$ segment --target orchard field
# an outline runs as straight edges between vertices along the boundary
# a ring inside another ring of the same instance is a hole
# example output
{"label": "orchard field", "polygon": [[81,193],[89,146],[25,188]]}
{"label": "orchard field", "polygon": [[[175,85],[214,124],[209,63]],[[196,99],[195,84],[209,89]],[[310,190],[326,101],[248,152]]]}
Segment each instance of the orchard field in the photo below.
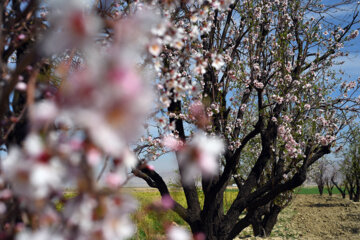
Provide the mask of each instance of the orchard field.
{"label": "orchard field", "polygon": [[[340,194],[335,190],[333,197],[329,197],[326,192],[320,196],[316,187],[303,187],[297,189],[291,204],[280,213],[279,219],[270,237],[265,239],[307,239],[311,240],[332,239],[351,239],[355,240],[360,239],[360,203],[355,203],[347,199],[342,199]],[[164,236],[163,223],[168,221],[172,221],[179,225],[187,226],[181,218],[171,211],[161,213],[153,211],[154,207],[151,203],[160,199],[158,192],[148,188],[130,188],[125,190],[135,196],[141,206],[134,216],[138,226],[137,233],[133,239],[160,239]],[[225,209],[229,208],[230,204],[236,195],[236,189],[227,189],[224,204]],[[247,227],[237,239],[263,239],[253,237],[252,231],[251,227]],[[172,195],[176,200],[186,205],[185,197],[181,191],[173,190]]]}
{"label": "orchard field", "polygon": [[[298,188],[307,182],[316,184],[320,190],[338,188],[343,197],[346,191],[354,202],[360,202],[360,77],[358,64],[360,60],[360,1],[355,0],[49,0],[1,0],[0,5],[0,240],[113,240],[140,239],[187,240],[217,240],[250,239],[254,236],[287,239],[360,239],[360,205],[326,192],[320,197],[315,188]],[[130,186],[145,186],[156,190],[126,188]],[[130,185],[132,180],[141,182]],[[167,179],[166,173],[175,179]]]}

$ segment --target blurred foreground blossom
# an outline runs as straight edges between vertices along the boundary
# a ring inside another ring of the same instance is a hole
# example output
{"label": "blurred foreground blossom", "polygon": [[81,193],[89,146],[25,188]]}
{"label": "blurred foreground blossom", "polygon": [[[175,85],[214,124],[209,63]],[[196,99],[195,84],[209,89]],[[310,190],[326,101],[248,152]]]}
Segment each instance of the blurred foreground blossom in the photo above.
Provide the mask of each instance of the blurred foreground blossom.
{"label": "blurred foreground blossom", "polygon": [[[63,186],[64,168],[57,157],[50,158],[45,152],[36,151],[23,153],[20,149],[15,147],[10,149],[9,154],[3,163],[2,168],[5,173],[7,180],[11,181],[15,192],[20,196],[32,199],[42,199],[47,197],[51,192],[62,188]],[[33,151],[38,146],[30,145],[30,147],[34,147]]]}
{"label": "blurred foreground blossom", "polygon": [[184,169],[183,178],[184,183],[190,183],[200,172],[205,178],[209,178],[214,175],[218,173],[219,169],[220,154],[224,152],[224,145],[223,141],[219,138],[215,136],[208,136],[204,133],[198,131],[193,137],[191,142],[187,143],[183,149],[179,153],[178,161],[180,166]]}
{"label": "blurred foreground blossom", "polygon": [[168,148],[173,151],[178,151],[182,149],[184,145],[184,143],[180,140],[170,135],[166,135],[162,140],[162,145],[167,148]]}
{"label": "blurred foreground blossom", "polygon": [[16,240],[27,240],[31,239],[38,240],[50,240],[48,239],[57,240],[64,240],[65,238],[57,234],[56,234],[50,229],[49,229],[44,228],[37,231],[32,232],[27,230],[20,233],[19,234],[16,238]]}
{"label": "blurred foreground blossom", "polygon": [[[77,1],[49,1],[50,12],[48,22],[50,30],[44,37],[44,50],[42,54],[46,56],[52,55],[58,62],[52,70],[55,78],[61,82],[55,91],[48,92],[35,89],[34,95],[41,100],[32,101],[29,107],[30,132],[25,138],[23,145],[10,147],[8,155],[1,165],[5,180],[11,184],[12,190],[9,196],[13,194],[21,201],[21,206],[28,207],[30,211],[23,215],[32,220],[32,215],[36,216],[37,223],[21,228],[17,238],[21,240],[30,239],[102,239],[107,240],[120,239],[128,239],[137,231],[129,215],[138,207],[135,200],[119,192],[119,188],[128,180],[128,169],[134,168],[138,162],[137,157],[131,150],[129,146],[142,132],[144,121],[152,109],[152,88],[149,81],[153,76],[152,71],[139,65],[147,55],[158,55],[161,49],[147,47],[157,42],[150,30],[159,24],[160,18],[154,14],[145,6],[118,20],[111,21],[98,16],[89,1],[78,0]],[[99,181],[97,173],[101,166],[106,166],[106,161],[111,161],[111,171],[105,174],[103,180]],[[112,32],[114,41],[109,41],[101,29],[106,26]],[[70,187],[76,196],[69,200],[64,197],[65,188]],[[54,211],[54,202],[62,204],[63,211]],[[32,87],[19,87],[20,91],[33,91]],[[75,59],[80,59],[75,65],[69,62]]]}
{"label": "blurred foreground blossom", "polygon": [[50,1],[51,12],[49,21],[53,29],[46,38],[44,49],[46,54],[53,54],[64,50],[68,48],[81,47],[85,47],[88,45],[92,44],[92,38],[96,36],[100,30],[101,22],[98,17],[91,13],[91,7],[90,1],[82,0],[74,0],[76,1],[68,0],[63,1],[55,0]]}
{"label": "blurred foreground blossom", "polygon": [[192,237],[191,235],[185,228],[173,225],[167,229],[167,239],[170,240],[188,240],[192,239]]}

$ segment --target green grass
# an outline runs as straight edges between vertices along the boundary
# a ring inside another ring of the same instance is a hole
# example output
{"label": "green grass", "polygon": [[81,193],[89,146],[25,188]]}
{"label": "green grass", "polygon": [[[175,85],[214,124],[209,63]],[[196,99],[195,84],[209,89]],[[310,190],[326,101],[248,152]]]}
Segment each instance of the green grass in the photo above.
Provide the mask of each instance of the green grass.
{"label": "green grass", "polygon": [[[165,235],[165,223],[175,222],[176,224],[188,227],[185,221],[174,212],[172,211],[156,211],[151,207],[154,202],[160,201],[160,194],[156,191],[138,191],[134,190],[136,191],[131,191],[131,195],[138,200],[140,207],[133,216],[133,219],[137,226],[137,232],[133,238],[133,240],[148,239],[157,239]],[[186,207],[186,202],[184,194],[182,191],[172,191],[171,194],[173,198],[185,207]]]}
{"label": "green grass", "polygon": [[[180,217],[172,211],[160,212],[156,211],[152,211],[150,207],[152,203],[160,200],[160,194],[156,191],[131,191],[131,193],[139,202],[140,207],[138,211],[132,216],[137,226],[137,234],[131,239],[158,239],[162,236],[164,236],[164,224],[175,222],[178,225],[184,226],[190,229],[186,222]],[[224,208],[225,212],[229,209],[232,203],[236,196],[237,191],[226,191],[224,194]],[[187,208],[186,198],[183,192],[174,188],[171,192],[171,196],[179,203],[186,208]],[[198,194],[201,207],[203,207],[204,200],[204,196],[202,191],[198,191]]]}
{"label": "green grass", "polygon": [[[189,228],[186,222],[173,211],[166,211],[160,212],[155,210],[151,207],[154,202],[160,201],[161,197],[157,191],[147,190],[136,191],[136,189],[132,189],[128,192],[139,202],[139,208],[133,215],[133,219],[137,226],[137,232],[131,240],[150,239],[160,239],[165,233],[166,224],[174,223]],[[238,192],[237,188],[230,188],[225,191],[224,196],[224,211],[226,212],[230,207]],[[178,189],[171,189],[171,196],[179,203],[187,209],[187,205],[184,193]],[[318,187],[300,187],[294,190],[295,194],[319,194]],[[280,218],[278,223],[279,229],[275,226],[274,233],[276,236],[281,232],[280,229],[283,221],[287,221],[289,220],[285,217]],[[65,200],[76,196],[76,192],[72,191],[66,191],[64,194]],[[203,206],[204,198],[203,192],[199,190],[198,194],[201,207]],[[63,203],[57,201],[56,206],[59,211],[63,208]],[[243,236],[251,235],[252,231],[250,228],[243,232]],[[335,187],[333,190],[333,194],[341,194]],[[328,195],[327,189],[324,187],[324,195]],[[294,214],[289,212],[289,214],[282,214],[282,216],[292,215]],[[285,209],[284,212],[290,211],[289,209]],[[292,238],[291,234],[287,237]]]}
{"label": "green grass", "polygon": [[[131,193],[139,202],[140,207],[133,217],[138,229],[136,235],[132,238],[133,240],[148,239],[158,239],[164,236],[165,231],[164,229],[165,225],[172,222],[189,228],[186,222],[180,218],[177,214],[171,211],[161,212],[151,210],[149,207],[154,201],[160,201],[160,194],[156,191],[137,191],[131,191]],[[283,228],[285,224],[294,213],[290,209],[286,208],[283,212],[276,227],[275,227],[273,235],[279,236],[284,233]],[[226,212],[230,207],[237,194],[238,190],[234,188],[226,190],[224,194],[224,211]],[[187,206],[185,197],[183,191],[175,189],[171,190],[171,196],[179,203],[186,208]],[[319,194],[318,187],[300,187],[294,190],[295,194]],[[287,236],[282,236],[291,239],[296,239],[296,234],[286,230]],[[204,196],[201,190],[198,193],[201,207],[203,206]],[[248,235],[252,235],[252,231],[250,228],[242,234]],[[333,194],[341,194],[335,187],[333,190]],[[327,195],[328,193],[325,187],[323,195]]]}
{"label": "green grass", "polygon": [[[295,188],[295,193],[298,194],[319,194],[319,192],[317,187],[300,187],[296,189]],[[334,188],[332,192],[334,193],[332,194],[340,194],[339,190],[335,188]],[[326,188],[324,188],[323,194],[326,195],[328,195],[328,192]]]}

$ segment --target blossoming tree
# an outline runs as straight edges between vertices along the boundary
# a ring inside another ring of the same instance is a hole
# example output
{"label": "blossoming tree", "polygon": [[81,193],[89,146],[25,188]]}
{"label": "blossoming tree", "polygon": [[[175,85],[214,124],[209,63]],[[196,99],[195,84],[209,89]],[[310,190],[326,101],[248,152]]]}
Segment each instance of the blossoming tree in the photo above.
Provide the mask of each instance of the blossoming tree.
{"label": "blossoming tree", "polygon": [[340,163],[340,172],[342,176],[345,190],[340,191],[342,189],[338,185],[334,180],[332,182],[336,187],[341,193],[344,199],[346,191],[349,195],[349,199],[359,203],[360,199],[360,161],[358,157],[359,151],[358,139],[359,137],[359,127],[356,123],[350,127],[349,134],[349,139],[348,144],[342,153],[342,160]]}
{"label": "blossoming tree", "polygon": [[[343,82],[336,78],[333,66],[337,57],[345,55],[340,49],[359,34],[355,28],[358,21],[357,6],[346,24],[334,26],[326,17],[312,17],[325,14],[332,8],[316,0],[301,1],[297,0],[277,1],[256,0],[214,1],[51,1],[47,2],[10,0],[1,2],[1,87],[0,104],[2,141],[7,157],[1,162],[0,223],[3,238],[34,239],[128,239],[136,230],[128,215],[136,208],[133,200],[119,191],[130,177],[136,176],[145,180],[149,186],[158,189],[162,197],[162,208],[173,210],[188,223],[195,239],[234,239],[246,226],[253,225],[255,234],[267,235],[276,221],[278,210],[270,216],[280,198],[287,198],[287,193],[304,182],[308,168],[324,155],[330,153],[338,136],[358,109],[357,82]],[[187,204],[186,208],[172,198],[165,182],[150,163],[167,152],[175,152]],[[239,191],[229,210],[224,213],[223,200],[224,192],[231,178],[236,179]],[[190,238],[189,234],[171,225],[167,230],[168,239]],[[194,180],[200,176],[205,200],[200,202]],[[103,173],[99,182],[99,169],[110,160],[113,170]],[[63,197],[67,186],[75,190],[77,196],[69,200]],[[57,211],[56,202],[63,203],[63,210]]]}
{"label": "blossoming tree", "polygon": [[[358,21],[357,4],[344,25],[334,25],[325,17],[331,6],[321,5],[321,1],[223,1],[172,3],[173,11],[163,13],[170,19],[166,26],[159,26],[158,39],[152,48],[158,75],[158,87],[160,91],[160,103],[164,104],[163,117],[157,116],[159,123],[167,122],[158,132],[161,139],[149,138],[144,145],[149,149],[134,174],[142,178],[151,186],[159,189],[163,197],[168,196],[169,192],[162,178],[146,162],[160,155],[163,147],[176,153],[187,203],[187,209],[175,202],[173,208],[190,226],[193,233],[205,233],[208,239],[232,239],[250,224],[259,228],[253,231],[258,235],[266,235],[270,233],[281,207],[285,205],[290,191],[304,182],[308,168],[320,158],[331,151],[337,138],[348,122],[358,112],[357,82],[341,82],[333,68],[337,57],[347,55],[340,50],[346,43],[358,35],[358,31],[354,28]],[[229,210],[224,212],[223,202],[224,192],[230,180],[235,177],[238,181],[238,193]],[[195,185],[196,170],[202,177],[202,189],[205,199],[202,207]],[[169,35],[179,35],[179,41],[168,42]],[[217,148],[221,144],[214,137],[208,138],[203,135],[220,137],[225,149]],[[284,205],[275,204],[280,198],[286,201]],[[239,169],[243,174],[239,179]]]}

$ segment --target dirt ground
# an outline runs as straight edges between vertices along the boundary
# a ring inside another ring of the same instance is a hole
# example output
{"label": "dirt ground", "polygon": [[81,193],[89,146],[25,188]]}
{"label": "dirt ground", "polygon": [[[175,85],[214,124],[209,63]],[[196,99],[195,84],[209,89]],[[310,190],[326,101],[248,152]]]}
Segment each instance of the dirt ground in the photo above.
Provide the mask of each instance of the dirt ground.
{"label": "dirt ground", "polygon": [[[315,195],[297,195],[290,206],[281,213],[278,223],[274,229],[271,237],[267,238],[272,240],[279,239],[324,240],[326,239],[343,240],[347,239],[352,240],[360,240],[360,203],[355,203],[347,199],[342,199],[340,195],[336,195],[332,197]],[[256,239],[253,237],[251,238],[251,229],[249,228],[242,234],[239,239]]]}

